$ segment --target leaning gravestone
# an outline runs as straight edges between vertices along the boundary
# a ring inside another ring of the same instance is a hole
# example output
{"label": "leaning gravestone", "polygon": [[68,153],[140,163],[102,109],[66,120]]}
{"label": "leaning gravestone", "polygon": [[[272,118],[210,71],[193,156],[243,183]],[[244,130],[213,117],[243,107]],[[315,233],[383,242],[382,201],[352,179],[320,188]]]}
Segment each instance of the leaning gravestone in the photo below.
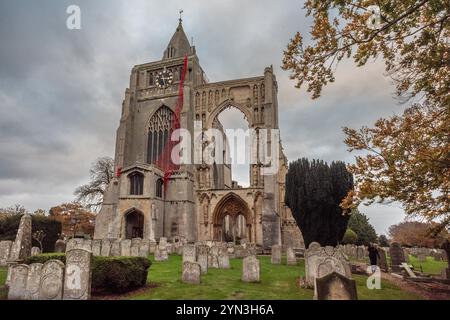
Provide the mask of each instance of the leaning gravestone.
{"label": "leaning gravestone", "polygon": [[401,273],[402,269],[401,264],[405,262],[404,252],[400,244],[396,242],[392,243],[389,250],[391,261],[391,268],[393,273]]}
{"label": "leaning gravestone", "polygon": [[249,256],[243,259],[242,275],[241,280],[244,282],[259,282],[260,280],[260,263],[256,256]]}
{"label": "leaning gravestone", "polygon": [[39,292],[39,300],[61,300],[62,296],[63,288],[64,265],[61,261],[57,260],[49,260],[44,263],[42,268],[41,275],[40,287]]}
{"label": "leaning gravestone", "polygon": [[89,251],[81,249],[74,249],[66,253],[66,267],[64,279],[64,287],[63,300],[87,300],[90,298],[91,290],[91,275],[92,253]]}
{"label": "leaning gravestone", "polygon": [[10,267],[10,278],[8,294],[8,300],[24,300],[26,297],[26,287],[28,275],[29,265],[18,264]]}
{"label": "leaning gravestone", "polygon": [[357,300],[357,295],[356,284],[355,280],[348,278],[341,274],[336,272],[333,272],[326,275],[315,280],[316,294],[315,298],[318,300]]}
{"label": "leaning gravestone", "polygon": [[312,242],[309,247],[305,252],[305,269],[306,283],[309,287],[313,287],[315,284],[315,278],[324,276],[329,273],[337,272],[351,279],[351,270],[348,262],[342,252],[338,249],[330,246],[322,247],[316,242]]}
{"label": "leaning gravestone", "polygon": [[12,241],[0,241],[0,266],[6,266],[9,259],[10,252],[12,244]]}
{"label": "leaning gravestone", "polygon": [[94,239],[92,242],[92,252],[94,256],[101,256],[102,244],[102,240],[100,239]]}
{"label": "leaning gravestone", "polygon": [[32,247],[31,252],[31,256],[33,256],[37,255],[41,253],[41,251],[39,247]]}
{"label": "leaning gravestone", "polygon": [[273,245],[271,248],[271,263],[274,264],[281,264],[281,246],[277,245]]}
{"label": "leaning gravestone", "polygon": [[296,258],[295,253],[292,247],[288,247],[286,250],[287,260],[287,265],[296,265],[297,263],[297,262]]}
{"label": "leaning gravestone", "polygon": [[182,281],[183,283],[194,284],[200,284],[201,268],[201,267],[198,263],[189,261],[185,261],[184,263],[183,261]]}
{"label": "leaning gravestone", "polygon": [[182,262],[196,262],[196,249],[195,245],[190,245],[184,245],[183,248]]}
{"label": "leaning gravestone", "polygon": [[55,243],[55,246],[54,251],[57,253],[65,253],[66,249],[66,242],[63,240],[62,239],[58,239]]}
{"label": "leaning gravestone", "polygon": [[21,217],[19,226],[14,243],[12,244],[9,259],[11,261],[21,261],[30,256],[31,255],[32,239],[32,220],[31,215],[26,214]]}
{"label": "leaning gravestone", "polygon": [[377,248],[378,254],[379,254],[379,258],[377,261],[377,263],[380,269],[384,272],[389,272],[389,267],[388,265],[386,251],[382,248]]}
{"label": "leaning gravestone", "polygon": [[125,239],[120,242],[121,252],[121,256],[131,256],[131,240],[129,239]]}
{"label": "leaning gravestone", "polygon": [[101,244],[101,248],[100,255],[104,257],[109,257],[111,254],[111,240],[109,239],[102,239]]}
{"label": "leaning gravestone", "polygon": [[30,265],[29,266],[28,275],[27,279],[26,288],[26,294],[25,299],[30,300],[38,300],[39,298],[39,293],[41,276],[43,264],[39,263],[34,263]]}

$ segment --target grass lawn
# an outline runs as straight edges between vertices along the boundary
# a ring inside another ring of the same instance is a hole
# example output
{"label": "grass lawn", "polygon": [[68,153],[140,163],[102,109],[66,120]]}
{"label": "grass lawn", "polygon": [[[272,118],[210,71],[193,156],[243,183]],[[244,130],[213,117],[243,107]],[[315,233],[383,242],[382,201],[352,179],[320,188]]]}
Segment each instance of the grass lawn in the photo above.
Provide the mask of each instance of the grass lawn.
{"label": "grass lawn", "polygon": [[7,295],[7,293],[6,289],[4,285],[6,281],[7,273],[7,268],[5,267],[0,267],[0,300],[5,299],[6,299]]}
{"label": "grass lawn", "polygon": [[[181,256],[172,255],[167,262],[155,262],[151,256],[152,263],[149,273],[148,282],[157,286],[135,294],[127,295],[128,299],[164,299],[183,300],[202,299],[239,300],[243,299],[254,300],[275,299],[279,300],[288,299],[313,299],[313,289],[301,289],[296,286],[296,280],[300,275],[304,275],[304,261],[300,260],[298,266],[276,265],[271,265],[269,256],[260,256],[261,266],[261,283],[244,283],[240,280],[242,264],[242,259],[230,259],[231,269],[226,270],[220,269],[209,269],[207,275],[202,276],[202,282],[199,286],[181,283]],[[416,295],[401,291],[399,288],[383,280],[380,290],[369,290],[366,286],[366,276],[354,275],[357,285],[358,297],[363,300],[380,299],[420,299]]]}
{"label": "grass lawn", "polygon": [[424,273],[433,274],[441,274],[442,270],[446,268],[449,264],[445,261],[435,261],[433,257],[427,257],[427,258],[426,262],[421,262],[415,257],[411,255],[409,255],[409,263],[414,266],[414,269],[420,271],[422,266],[422,268]]}

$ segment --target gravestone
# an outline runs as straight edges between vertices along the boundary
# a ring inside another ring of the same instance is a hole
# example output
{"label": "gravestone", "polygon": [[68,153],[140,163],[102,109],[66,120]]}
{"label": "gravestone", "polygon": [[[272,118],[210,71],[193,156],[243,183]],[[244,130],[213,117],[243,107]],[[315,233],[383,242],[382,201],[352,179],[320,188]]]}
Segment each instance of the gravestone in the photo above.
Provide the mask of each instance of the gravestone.
{"label": "gravestone", "polygon": [[131,256],[131,240],[129,239],[123,239],[125,240],[121,240],[120,244],[121,250],[121,256],[125,256],[126,257]]}
{"label": "gravestone", "polygon": [[138,255],[141,257],[147,258],[149,254],[150,248],[150,240],[144,239],[143,239],[140,244]]}
{"label": "gravestone", "polygon": [[196,249],[195,245],[193,245],[187,244],[189,245],[184,245],[183,248],[182,262],[196,262]]}
{"label": "gravestone", "polygon": [[63,285],[64,269],[64,265],[61,261],[57,260],[49,260],[44,263],[42,268],[41,275],[40,287],[39,292],[39,300],[61,300],[62,298]]}
{"label": "gravestone", "polygon": [[37,255],[41,253],[41,251],[39,247],[32,247],[31,252],[31,256],[33,256]]}
{"label": "gravestone", "polygon": [[356,256],[357,260],[364,260],[365,256],[366,250],[364,246],[358,246],[356,249]]}
{"label": "gravestone", "polygon": [[65,253],[66,249],[66,242],[63,240],[62,239],[58,239],[55,243],[55,246],[54,251],[57,253]]}
{"label": "gravestone", "polygon": [[392,243],[389,250],[391,261],[391,269],[393,273],[401,273],[401,264],[405,262],[404,252],[400,244],[396,242]]}
{"label": "gravestone", "polygon": [[204,245],[199,245],[196,247],[197,255],[197,263],[199,263],[201,267],[201,270],[202,274],[206,274],[208,269],[208,261],[209,251],[209,247]]}
{"label": "gravestone", "polygon": [[159,248],[166,247],[168,243],[167,241],[167,238],[165,237],[161,237],[159,241],[159,244],[157,244],[161,247]]}
{"label": "gravestone", "polygon": [[273,245],[271,248],[271,263],[274,264],[281,264],[281,252],[282,254],[281,248],[282,250],[281,246],[277,245]]}
{"label": "gravestone", "polygon": [[237,258],[244,258],[249,255],[248,254],[247,250],[241,245],[236,245],[234,248],[234,257]]}
{"label": "gravestone", "polygon": [[242,275],[241,280],[244,282],[259,282],[260,280],[260,263],[256,256],[248,256],[243,259],[242,270]]}
{"label": "gravestone", "polygon": [[153,240],[151,240],[150,243],[150,251],[149,249],[150,254],[154,254],[156,250],[157,242]]}
{"label": "gravestone", "polygon": [[417,278],[417,277],[411,269],[407,263],[402,263],[401,266],[406,272],[409,277],[413,278]]}
{"label": "gravestone", "polygon": [[10,252],[12,244],[12,241],[6,240],[4,241],[0,241],[0,266],[6,266],[9,259]]}
{"label": "gravestone", "polygon": [[67,252],[66,257],[66,266],[64,278],[64,287],[63,300],[86,300],[90,299],[91,289],[91,273],[92,255],[91,251],[80,249],[74,249]]}
{"label": "gravestone", "polygon": [[155,261],[167,261],[168,259],[168,252],[165,246],[161,247],[158,245],[157,244],[155,251],[154,257]]}
{"label": "gravestone", "polygon": [[92,252],[92,240],[88,239],[81,239],[81,240],[80,244],[75,248],[77,249],[81,249],[86,250]]}
{"label": "gravestone", "polygon": [[10,267],[10,277],[8,295],[8,300],[22,300],[26,299],[26,288],[28,275],[29,267],[28,265],[21,264],[17,264]]}
{"label": "gravestone", "polygon": [[102,244],[102,240],[100,239],[94,239],[92,242],[92,252],[94,256],[101,256]]}
{"label": "gravestone", "polygon": [[131,241],[131,246],[130,250],[131,256],[136,257],[140,256],[139,255],[139,250],[142,238],[133,238]]}
{"label": "gravestone", "polygon": [[111,240],[109,239],[102,239],[101,244],[101,248],[100,255],[104,257],[109,257],[111,254]]}
{"label": "gravestone", "polygon": [[286,250],[287,261],[287,265],[297,265],[297,260],[295,254],[295,253],[292,247],[288,247]]}
{"label": "gravestone", "polygon": [[25,298],[28,300],[38,300],[39,298],[39,293],[41,277],[43,264],[39,263],[34,263],[30,265],[29,266],[29,267],[26,286],[26,294]]}
{"label": "gravestone", "polygon": [[117,257],[117,256],[121,256],[121,241],[118,239],[112,239],[111,241],[111,245],[110,256]]}
{"label": "gravestone", "polygon": [[348,262],[342,252],[338,249],[330,246],[322,247],[316,242],[312,242],[309,247],[305,252],[305,272],[306,282],[309,287],[313,287],[315,283],[315,278],[324,276],[329,273],[337,272],[351,279],[351,270]]}
{"label": "gravestone", "polygon": [[66,245],[65,248],[65,252],[66,252],[73,249],[77,248],[77,247],[81,241],[81,239],[73,238],[72,238],[68,240]]}
{"label": "gravestone", "polygon": [[229,269],[230,267],[229,255],[228,254],[227,247],[222,247],[219,249],[218,262],[218,267],[221,269]]}
{"label": "gravestone", "polygon": [[25,213],[21,218],[18,230],[16,236],[15,240],[11,247],[9,258],[10,261],[21,261],[30,256],[31,255],[32,239],[32,220],[31,215]]}
{"label": "gravestone", "polygon": [[189,261],[185,261],[184,263],[183,261],[182,281],[183,283],[194,284],[200,284],[201,280],[200,281],[201,271],[201,267],[198,263]]}
{"label": "gravestone", "polygon": [[356,284],[355,280],[348,278],[341,274],[336,272],[332,272],[322,277],[315,279],[316,294],[315,298],[318,300],[357,300],[357,295]]}
{"label": "gravestone", "polygon": [[377,248],[378,254],[379,254],[379,258],[377,261],[377,263],[380,269],[384,272],[389,272],[389,267],[388,265],[386,251],[382,248]]}

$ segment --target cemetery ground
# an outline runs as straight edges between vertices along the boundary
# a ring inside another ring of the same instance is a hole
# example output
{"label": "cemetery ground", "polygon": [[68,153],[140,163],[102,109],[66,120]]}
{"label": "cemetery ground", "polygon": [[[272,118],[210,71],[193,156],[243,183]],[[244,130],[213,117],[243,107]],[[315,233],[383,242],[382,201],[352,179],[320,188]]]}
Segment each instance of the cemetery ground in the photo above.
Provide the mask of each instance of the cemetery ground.
{"label": "cemetery ground", "polygon": [[[149,300],[153,299],[194,300],[198,299],[233,300],[309,300],[313,299],[313,289],[304,289],[299,286],[299,277],[304,275],[304,259],[299,259],[297,266],[289,266],[285,264],[285,256],[281,265],[273,265],[270,261],[270,256],[257,256],[261,264],[261,283],[245,283],[241,281],[242,259],[230,259],[231,269],[208,269],[208,273],[202,276],[200,286],[181,283],[182,257],[177,255],[170,255],[169,260],[161,262],[155,261],[152,254],[149,258],[152,262],[148,275],[147,285],[143,288],[123,295],[93,295],[92,299],[124,299]],[[405,300],[431,298],[425,294],[421,294],[421,290],[404,284],[402,280],[394,279],[387,274],[383,274],[380,290],[369,290],[366,286],[367,276],[354,274],[352,276],[357,285],[358,299],[363,300]],[[424,272],[439,273],[441,269],[445,267],[446,262],[435,261],[429,256],[426,262],[420,262],[410,255],[410,262],[417,269],[421,265]],[[6,299],[7,292],[4,285],[6,278],[7,268],[0,268],[0,299]]]}

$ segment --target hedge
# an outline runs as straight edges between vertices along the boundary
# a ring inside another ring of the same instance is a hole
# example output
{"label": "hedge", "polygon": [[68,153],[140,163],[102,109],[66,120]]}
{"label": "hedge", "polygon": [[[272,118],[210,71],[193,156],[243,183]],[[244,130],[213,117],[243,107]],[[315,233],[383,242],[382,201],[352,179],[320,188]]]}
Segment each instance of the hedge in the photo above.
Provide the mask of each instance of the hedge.
{"label": "hedge", "polygon": [[[43,252],[50,252],[54,251],[54,246],[59,237],[59,234],[61,234],[62,227],[61,222],[57,221],[52,218],[45,216],[36,215],[32,215],[32,232],[40,230],[44,231],[46,235],[43,241]],[[22,215],[14,215],[0,220],[0,240],[10,240],[14,241],[17,233]],[[32,245],[39,247],[38,241],[32,240]]]}
{"label": "hedge", "polygon": [[[146,284],[148,271],[151,263],[148,259],[141,257],[106,257],[94,256],[92,270],[92,291],[99,293],[124,293],[143,286]],[[62,261],[64,264],[66,257],[64,253],[48,253],[46,254],[41,254],[30,257],[25,260],[24,264],[39,263],[44,263],[49,260],[54,259]]]}

